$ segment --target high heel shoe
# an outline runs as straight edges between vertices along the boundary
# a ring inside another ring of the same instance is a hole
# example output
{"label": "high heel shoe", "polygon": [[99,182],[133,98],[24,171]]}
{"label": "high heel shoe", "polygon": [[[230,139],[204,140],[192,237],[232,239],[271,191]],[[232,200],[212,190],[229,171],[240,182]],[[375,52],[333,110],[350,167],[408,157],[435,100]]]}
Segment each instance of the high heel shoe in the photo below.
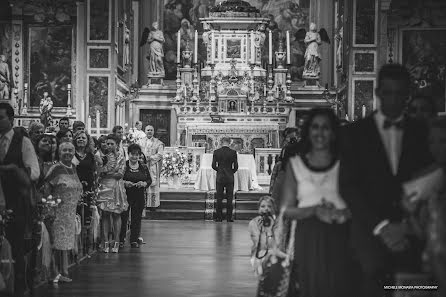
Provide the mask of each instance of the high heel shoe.
{"label": "high heel shoe", "polygon": [[59,281],[62,275],[60,274],[59,274],[53,279],[53,283],[57,284]]}
{"label": "high heel shoe", "polygon": [[114,245],[114,247],[112,249],[112,253],[118,253],[119,249],[119,242],[115,242]]}
{"label": "high heel shoe", "polygon": [[104,242],[104,247],[103,252],[105,253],[109,253],[110,251],[109,242]]}

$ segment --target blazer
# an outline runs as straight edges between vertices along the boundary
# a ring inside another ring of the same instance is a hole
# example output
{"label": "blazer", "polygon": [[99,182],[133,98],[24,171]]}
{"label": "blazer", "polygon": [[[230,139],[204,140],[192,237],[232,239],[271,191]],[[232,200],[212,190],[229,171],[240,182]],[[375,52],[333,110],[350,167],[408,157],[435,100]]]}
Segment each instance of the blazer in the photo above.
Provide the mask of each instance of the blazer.
{"label": "blazer", "polygon": [[374,229],[380,222],[387,220],[394,222],[400,222],[405,215],[402,208],[401,201],[403,195],[402,184],[411,179],[414,175],[434,162],[429,150],[427,137],[428,133],[426,125],[413,119],[405,119],[401,153],[396,176],[392,171],[383,142],[374,118],[374,113],[373,115],[342,128],[340,138],[340,193],[347,203],[352,212],[352,237],[353,245],[364,252],[381,249],[381,252],[386,252],[384,246],[378,237],[372,234]]}
{"label": "blazer", "polygon": [[212,165],[212,167],[217,173],[216,181],[219,183],[234,183],[234,173],[238,170],[237,151],[233,150],[226,146],[224,146],[214,151]]}

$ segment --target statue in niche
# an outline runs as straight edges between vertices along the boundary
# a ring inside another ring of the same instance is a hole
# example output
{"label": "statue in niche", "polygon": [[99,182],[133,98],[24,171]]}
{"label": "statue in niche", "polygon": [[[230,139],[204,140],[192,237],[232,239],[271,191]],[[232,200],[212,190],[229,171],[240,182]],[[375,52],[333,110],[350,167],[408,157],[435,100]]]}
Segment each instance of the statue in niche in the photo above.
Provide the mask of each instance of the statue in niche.
{"label": "statue in niche", "polygon": [[299,30],[296,35],[299,40],[303,34],[305,36],[304,41],[306,45],[305,60],[303,75],[303,79],[318,79],[320,75],[320,62],[322,58],[320,51],[320,45],[324,42],[330,43],[327,31],[323,28],[317,31],[317,27],[315,23],[310,23],[310,31],[308,32],[304,29]]}
{"label": "statue in niche", "polygon": [[236,110],[236,102],[234,101],[229,101],[229,106],[228,111],[233,112],[237,111]]}
{"label": "statue in niche", "polygon": [[124,14],[124,39],[123,58],[123,62],[124,66],[129,65],[130,63],[130,44],[131,34],[130,30],[127,25],[127,16],[128,15]]}
{"label": "statue in niche", "polygon": [[257,64],[259,65],[261,64],[261,60],[262,48],[263,48],[266,37],[266,36],[265,32],[266,28],[265,24],[260,24],[258,27],[256,32],[255,33],[254,45],[255,47],[255,59]]}
{"label": "statue in niche", "polygon": [[140,44],[140,46],[144,46],[145,44],[149,44],[148,54],[146,57],[148,60],[148,73],[147,75],[149,79],[154,78],[164,78],[165,74],[163,58],[164,58],[163,44],[165,43],[164,33],[159,29],[159,23],[155,21],[152,25],[152,31],[145,27],[143,34]]}
{"label": "statue in niche", "polygon": [[11,79],[9,66],[5,55],[0,55],[0,99],[3,100],[9,100],[10,98],[10,85]]}
{"label": "statue in niche", "polygon": [[46,127],[44,128],[51,126],[52,124],[52,117],[51,112],[53,108],[53,102],[47,91],[43,92],[43,97],[40,101],[40,108],[39,108],[41,116],[40,115],[41,123]]}

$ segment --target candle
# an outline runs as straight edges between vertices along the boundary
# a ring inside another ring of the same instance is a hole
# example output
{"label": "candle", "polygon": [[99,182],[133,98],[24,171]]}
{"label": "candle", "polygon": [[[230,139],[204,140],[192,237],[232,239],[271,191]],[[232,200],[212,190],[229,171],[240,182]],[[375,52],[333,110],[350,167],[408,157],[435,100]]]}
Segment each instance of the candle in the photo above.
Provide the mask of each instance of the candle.
{"label": "candle", "polygon": [[254,64],[255,64],[255,54],[254,39],[254,32],[251,32],[251,63]]}
{"label": "candle", "polygon": [[269,30],[269,64],[272,65],[272,32],[273,31]]}
{"label": "candle", "polygon": [[214,64],[215,52],[215,39],[214,32],[212,32],[211,43],[211,64]]}
{"label": "candle", "polygon": [[100,134],[100,113],[98,108],[96,111],[96,125],[97,133]]}
{"label": "candle", "polygon": [[366,116],[366,106],[364,105],[362,105],[362,118],[365,118]]}
{"label": "candle", "polygon": [[183,92],[185,98],[187,95],[187,93],[186,86],[183,86]]}
{"label": "candle", "polygon": [[28,83],[24,83],[24,88],[27,89],[28,87]]}
{"label": "candle", "polygon": [[177,63],[180,64],[181,62],[180,51],[181,53],[181,35],[180,30],[178,30],[177,39]]}
{"label": "candle", "polygon": [[345,119],[345,120],[349,121],[349,117],[347,113],[346,112]]}
{"label": "candle", "polygon": [[68,90],[72,89],[71,88],[71,84],[68,84],[67,87]]}
{"label": "candle", "polygon": [[198,58],[198,32],[199,31],[195,30],[195,42],[194,46],[195,44],[194,51],[194,63],[197,64]]}
{"label": "candle", "polygon": [[286,34],[287,51],[286,55],[287,57],[287,64],[290,64],[290,38],[289,31],[287,31]]}

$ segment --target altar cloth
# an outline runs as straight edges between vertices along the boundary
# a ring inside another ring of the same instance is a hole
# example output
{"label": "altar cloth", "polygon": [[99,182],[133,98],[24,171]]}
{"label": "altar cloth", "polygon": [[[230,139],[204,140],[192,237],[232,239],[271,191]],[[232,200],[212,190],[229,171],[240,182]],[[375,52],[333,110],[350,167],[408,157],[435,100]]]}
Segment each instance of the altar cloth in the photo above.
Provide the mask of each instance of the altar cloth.
{"label": "altar cloth", "polygon": [[[234,175],[234,192],[239,191],[260,190],[262,189],[258,184],[255,161],[253,155],[249,154],[237,154],[238,166],[238,171]],[[194,188],[198,190],[208,191],[216,189],[216,171],[212,169],[212,164],[213,154],[205,154],[202,156],[200,168],[197,174],[197,177]]]}

